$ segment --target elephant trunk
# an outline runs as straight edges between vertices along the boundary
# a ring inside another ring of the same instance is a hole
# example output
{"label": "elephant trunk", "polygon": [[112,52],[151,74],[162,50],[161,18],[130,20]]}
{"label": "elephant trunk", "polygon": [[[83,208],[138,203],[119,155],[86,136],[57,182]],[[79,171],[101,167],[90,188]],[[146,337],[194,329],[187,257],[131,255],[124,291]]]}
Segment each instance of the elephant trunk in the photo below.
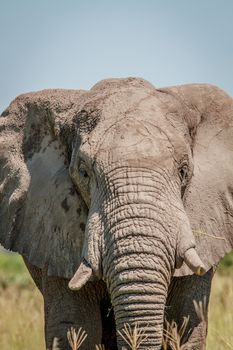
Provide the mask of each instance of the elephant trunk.
{"label": "elephant trunk", "polygon": [[[167,286],[160,282],[161,277],[158,274],[158,281],[151,281],[147,283],[137,281],[131,282],[124,282],[124,286],[121,287],[116,284],[116,288],[117,292],[114,291],[111,295],[117,330],[122,333],[125,324],[129,324],[132,329],[136,325],[139,331],[145,333],[145,338],[141,344],[140,349],[160,349],[161,347],[163,331],[164,311],[167,293]],[[120,350],[123,346],[127,346],[124,340],[118,332],[118,347]]]}
{"label": "elephant trunk", "polygon": [[[141,345],[139,349],[155,349],[160,348],[162,339],[164,314],[164,310],[169,282],[175,263],[175,237],[170,236],[163,222],[160,210],[156,206],[127,203],[109,213],[108,227],[108,231],[105,237],[105,253],[103,257],[103,275],[108,287],[110,294],[115,316],[117,330],[121,331],[126,323],[133,327],[136,324],[141,329],[145,330],[147,338]],[[126,344],[118,333],[118,345],[119,349]],[[115,203],[111,203],[112,210]]]}
{"label": "elephant trunk", "polygon": [[[164,311],[167,296],[167,292],[171,277],[176,265],[176,260],[182,261],[186,258],[187,252],[194,248],[194,239],[187,220],[184,215],[184,211],[178,203],[174,188],[162,186],[162,180],[153,183],[153,176],[147,177],[145,173],[141,178],[134,178],[134,182],[123,185],[119,181],[114,183],[114,195],[107,196],[99,211],[99,221],[104,229],[104,234],[98,240],[91,225],[87,233],[85,252],[89,251],[84,260],[69,284],[71,289],[78,289],[90,278],[95,266],[99,266],[92,256],[101,256],[102,270],[102,277],[106,281],[114,310],[117,330],[121,331],[126,322],[131,326],[137,324],[139,328],[145,330],[147,339],[140,345],[140,349],[160,349],[163,331]],[[187,254],[190,261],[189,266],[198,269],[197,254]],[[118,340],[119,348],[126,343],[119,335]],[[96,255],[95,249],[88,249],[88,247],[100,247],[101,253]],[[147,183],[141,183],[147,178]],[[161,188],[157,185],[160,181]]]}

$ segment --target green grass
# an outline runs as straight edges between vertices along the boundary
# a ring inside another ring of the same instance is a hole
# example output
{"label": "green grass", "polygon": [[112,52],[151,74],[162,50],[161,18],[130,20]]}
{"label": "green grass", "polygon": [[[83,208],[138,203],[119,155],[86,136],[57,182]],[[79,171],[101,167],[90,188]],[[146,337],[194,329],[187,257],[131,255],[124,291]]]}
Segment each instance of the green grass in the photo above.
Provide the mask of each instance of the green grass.
{"label": "green grass", "polygon": [[41,350],[45,348],[43,330],[43,301],[40,293],[35,286],[23,262],[23,259],[18,254],[12,254],[0,253],[0,315],[0,349],[7,350],[27,350],[31,349],[36,350]]}
{"label": "green grass", "polygon": [[25,267],[23,260],[21,256],[17,254],[5,253],[0,253],[0,287],[5,288],[9,286],[14,285],[20,287],[29,287],[33,285],[32,280],[26,268]]}
{"label": "green grass", "polygon": [[[20,256],[16,254],[10,254],[0,253],[0,349],[9,350],[27,350],[31,349],[36,350],[42,350],[46,347],[44,345],[43,326],[43,300],[41,295],[35,286]],[[232,306],[233,296],[233,252],[223,259],[214,278],[209,311],[209,327],[207,343],[207,350],[224,350],[233,349],[233,335],[232,331],[233,319],[233,310]]]}
{"label": "green grass", "polygon": [[219,265],[218,270],[219,271],[223,273],[227,273],[232,271],[233,269],[233,251],[228,254],[226,255],[225,256],[221,261]]}

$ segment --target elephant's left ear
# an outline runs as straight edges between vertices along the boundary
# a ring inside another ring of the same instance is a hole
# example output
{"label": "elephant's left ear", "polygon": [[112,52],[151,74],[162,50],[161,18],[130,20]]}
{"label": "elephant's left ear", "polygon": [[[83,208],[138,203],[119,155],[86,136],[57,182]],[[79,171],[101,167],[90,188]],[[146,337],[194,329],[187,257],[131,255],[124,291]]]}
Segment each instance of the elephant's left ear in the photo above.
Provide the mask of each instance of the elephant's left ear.
{"label": "elephant's left ear", "polygon": [[0,121],[0,221],[0,242],[5,248],[18,252],[26,257],[29,262],[41,268],[47,266],[49,275],[71,278],[81,261],[81,256],[87,212],[86,206],[80,195],[76,191],[69,175],[69,162],[71,154],[72,142],[75,136],[75,125],[73,119],[79,100],[82,96],[82,92],[78,91],[58,90],[48,90],[40,92],[26,94],[18,97],[1,116]]}
{"label": "elephant's left ear", "polygon": [[[186,120],[192,141],[194,170],[193,176],[184,196],[184,203],[196,241],[197,251],[207,270],[216,265],[225,254],[233,249],[233,99],[220,89],[214,86],[208,85],[187,85],[174,88],[172,88],[172,92],[183,102],[187,109]],[[187,275],[193,273],[183,264],[182,268],[176,271],[177,276]]]}

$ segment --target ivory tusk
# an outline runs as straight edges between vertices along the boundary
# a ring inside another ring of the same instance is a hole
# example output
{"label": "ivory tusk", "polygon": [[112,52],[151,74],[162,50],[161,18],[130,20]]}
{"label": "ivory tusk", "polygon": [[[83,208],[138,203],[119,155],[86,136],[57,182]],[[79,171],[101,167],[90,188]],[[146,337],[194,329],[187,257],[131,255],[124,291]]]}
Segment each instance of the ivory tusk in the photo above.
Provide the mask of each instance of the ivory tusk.
{"label": "ivory tusk", "polygon": [[185,262],[188,266],[195,274],[199,276],[202,276],[206,273],[206,269],[203,263],[194,248],[191,248],[187,250],[184,255],[184,260]]}
{"label": "ivory tusk", "polygon": [[92,268],[86,264],[85,265],[85,260],[83,263],[82,261],[79,267],[70,281],[68,285],[71,290],[78,290],[86,284],[91,277],[92,275]]}

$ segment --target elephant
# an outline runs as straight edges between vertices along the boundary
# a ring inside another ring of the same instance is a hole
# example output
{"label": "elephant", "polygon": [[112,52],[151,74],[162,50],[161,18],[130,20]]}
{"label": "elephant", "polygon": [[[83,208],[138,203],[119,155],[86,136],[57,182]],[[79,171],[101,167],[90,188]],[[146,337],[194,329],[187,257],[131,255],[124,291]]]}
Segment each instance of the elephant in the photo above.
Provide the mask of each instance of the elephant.
{"label": "elephant", "polygon": [[[194,350],[204,349],[207,331],[208,305],[212,280],[218,261],[233,248],[233,99],[216,86],[207,84],[191,84],[161,88],[157,88],[142,78],[129,77],[102,80],[87,91],[54,89],[23,94],[16,98],[1,115],[0,133],[1,145],[0,160],[1,166],[0,243],[7,249],[21,254],[32,277],[44,297],[45,338],[47,350],[68,350],[67,330],[71,327],[82,327],[88,335],[81,348],[85,350],[94,349],[96,344],[104,344],[106,350],[122,349],[126,345],[119,333],[125,324],[136,325],[146,333],[139,349],[161,349],[165,319],[170,323],[173,319],[180,327],[184,318],[189,316],[188,324],[181,341]],[[204,306],[204,318],[200,319],[195,311],[194,300]]]}

